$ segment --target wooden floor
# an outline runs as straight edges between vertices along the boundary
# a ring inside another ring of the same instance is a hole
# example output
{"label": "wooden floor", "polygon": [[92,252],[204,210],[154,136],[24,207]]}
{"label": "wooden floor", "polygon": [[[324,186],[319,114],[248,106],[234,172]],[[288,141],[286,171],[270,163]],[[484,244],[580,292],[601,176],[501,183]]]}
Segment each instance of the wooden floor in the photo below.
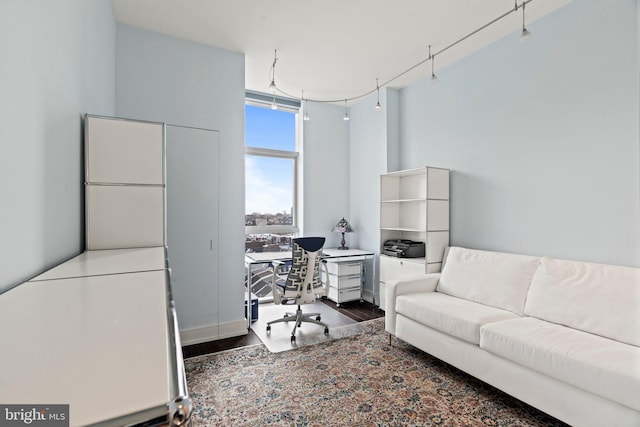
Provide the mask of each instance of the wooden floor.
{"label": "wooden floor", "polygon": [[334,309],[352,319],[359,322],[375,319],[384,316],[384,312],[368,302],[353,301],[341,304],[338,308],[336,303],[326,298],[321,301],[328,306]]}
{"label": "wooden floor", "polygon": [[[238,336],[194,345],[183,346],[183,358],[193,357],[205,354],[213,353],[235,348],[247,346],[261,343],[261,341],[255,333],[250,329],[247,335]],[[368,302],[360,302],[356,301],[344,303],[337,307],[337,304],[327,299],[321,301],[328,306],[336,310],[342,314],[358,322],[375,319],[384,316],[384,312],[379,309]]]}

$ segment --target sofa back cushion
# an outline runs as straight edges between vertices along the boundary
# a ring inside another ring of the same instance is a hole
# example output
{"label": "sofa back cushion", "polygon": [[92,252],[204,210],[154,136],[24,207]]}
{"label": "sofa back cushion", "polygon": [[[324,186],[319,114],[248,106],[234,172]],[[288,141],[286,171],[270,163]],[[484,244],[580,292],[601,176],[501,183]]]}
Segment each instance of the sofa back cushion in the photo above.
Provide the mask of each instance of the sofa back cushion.
{"label": "sofa back cushion", "polygon": [[525,308],[526,315],[609,338],[640,347],[640,269],[636,268],[562,260],[544,257],[533,279],[529,291]]}
{"label": "sofa back cushion", "polygon": [[529,286],[534,273],[540,262],[540,257],[467,249],[458,247],[450,247],[436,291],[498,308],[505,309],[522,316]]}

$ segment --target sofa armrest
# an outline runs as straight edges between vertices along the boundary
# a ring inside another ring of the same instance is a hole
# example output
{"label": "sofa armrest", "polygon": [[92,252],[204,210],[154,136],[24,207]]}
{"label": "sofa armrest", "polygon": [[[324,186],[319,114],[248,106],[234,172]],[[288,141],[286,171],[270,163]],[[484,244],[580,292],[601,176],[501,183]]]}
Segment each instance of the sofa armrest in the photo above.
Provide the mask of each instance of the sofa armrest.
{"label": "sofa armrest", "polygon": [[397,296],[405,294],[423,292],[434,292],[437,286],[440,277],[440,273],[431,273],[412,278],[399,280],[395,280],[386,282],[385,330],[395,336],[396,314],[396,300]]}

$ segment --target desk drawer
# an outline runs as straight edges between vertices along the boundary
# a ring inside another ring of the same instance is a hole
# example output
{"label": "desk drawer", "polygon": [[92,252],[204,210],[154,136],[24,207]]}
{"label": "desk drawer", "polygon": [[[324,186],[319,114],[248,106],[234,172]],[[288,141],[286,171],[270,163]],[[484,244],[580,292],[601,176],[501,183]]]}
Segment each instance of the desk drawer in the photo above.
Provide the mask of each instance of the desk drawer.
{"label": "desk drawer", "polygon": [[339,276],[354,275],[361,275],[361,262],[327,262],[328,273]]}
{"label": "desk drawer", "polygon": [[[338,276],[331,274],[329,276],[330,282],[330,286],[343,290],[354,288],[361,288],[361,275],[342,276]],[[326,282],[324,275],[323,277],[323,282]]]}
{"label": "desk drawer", "polygon": [[361,298],[360,288],[347,289],[339,290],[332,286],[329,288],[328,297],[329,299],[339,304],[345,302],[357,300]]}

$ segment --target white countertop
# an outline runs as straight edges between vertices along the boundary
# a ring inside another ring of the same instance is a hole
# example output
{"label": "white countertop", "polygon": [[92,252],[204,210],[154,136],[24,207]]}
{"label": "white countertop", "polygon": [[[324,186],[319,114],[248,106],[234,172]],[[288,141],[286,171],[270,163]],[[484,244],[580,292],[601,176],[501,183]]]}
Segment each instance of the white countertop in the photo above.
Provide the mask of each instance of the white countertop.
{"label": "white countertop", "polygon": [[137,271],[149,271],[165,269],[165,258],[164,247],[152,247],[150,248],[120,249],[107,250],[87,251],[33,278],[30,282],[37,281],[78,277],[95,276],[107,274],[116,274]]}
{"label": "white countertop", "polygon": [[0,353],[0,402],[7,404],[70,404],[70,425],[86,425],[166,404],[170,399],[169,345],[165,271],[146,272],[29,282],[24,283],[0,295],[0,341],[3,349]]}
{"label": "white countertop", "polygon": [[[245,254],[245,258],[248,263],[262,263],[274,260],[282,260],[291,259],[292,253],[291,251],[281,251],[279,252],[257,252]],[[374,252],[358,249],[352,249],[342,250],[335,248],[327,248],[323,249],[323,255],[330,259],[336,259],[358,257],[374,256]]]}
{"label": "white countertop", "polygon": [[70,426],[86,425],[138,413],[143,410],[165,406],[172,398],[172,350],[170,333],[164,247],[88,251],[0,295],[0,402],[7,404],[69,404]]}
{"label": "white countertop", "polygon": [[291,259],[292,253],[291,251],[277,251],[272,252],[261,252],[245,253],[245,261],[248,263],[264,263],[269,262],[273,260],[282,260]]}
{"label": "white countertop", "polygon": [[335,258],[358,257],[362,257],[373,256],[374,254],[373,252],[359,249],[349,249],[343,250],[336,248],[327,248],[323,249],[323,255],[324,255],[330,258]]}

